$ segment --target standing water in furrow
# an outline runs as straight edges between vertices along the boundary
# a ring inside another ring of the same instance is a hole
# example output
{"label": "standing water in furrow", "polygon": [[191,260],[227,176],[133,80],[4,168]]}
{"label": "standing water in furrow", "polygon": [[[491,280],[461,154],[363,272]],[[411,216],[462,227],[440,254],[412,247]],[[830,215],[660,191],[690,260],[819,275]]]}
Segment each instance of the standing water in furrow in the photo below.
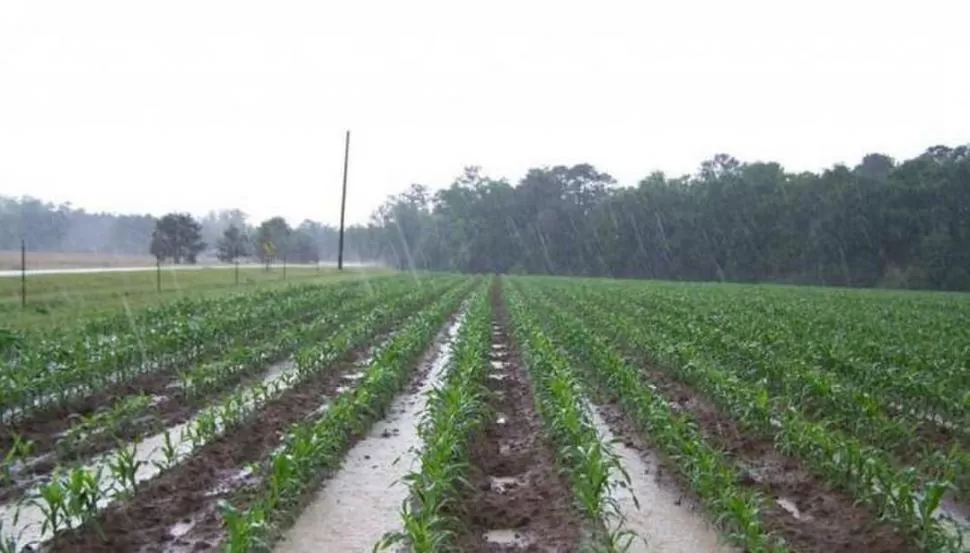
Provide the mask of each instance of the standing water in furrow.
{"label": "standing water in furrow", "polygon": [[610,488],[611,496],[618,506],[619,518],[608,521],[611,530],[630,531],[638,537],[631,544],[628,553],[692,553],[697,552],[726,553],[739,551],[726,544],[720,539],[716,529],[706,519],[699,505],[676,489],[676,485],[663,476],[659,458],[655,453],[645,448],[634,448],[632,440],[619,440],[595,407],[590,405],[591,418],[603,442],[611,442],[626,474],[629,478],[626,486],[614,486]]}
{"label": "standing water in furrow", "polygon": [[321,489],[274,549],[279,553],[307,553],[325,550],[348,552],[370,552],[383,534],[399,526],[399,510],[409,491],[402,479],[412,467],[419,445],[418,424],[430,391],[438,385],[451,357],[451,347],[462,324],[464,309],[445,332],[445,338],[422,363],[421,374],[411,392],[398,397],[391,406],[388,417],[374,425],[366,437],[349,450],[338,473]]}
{"label": "standing water in furrow", "polygon": [[[215,405],[201,411],[191,419],[139,441],[131,443],[125,451],[115,450],[92,458],[84,467],[88,472],[100,474],[101,499],[98,503],[102,507],[110,503],[125,490],[125,482],[119,482],[114,476],[111,466],[118,462],[119,454],[131,455],[130,462],[134,469],[132,477],[137,484],[154,478],[164,468],[179,463],[200,445],[192,437],[192,431],[202,419],[209,418],[220,428],[225,424],[220,417],[219,406]],[[20,544],[38,544],[51,538],[52,532],[42,524],[47,517],[42,504],[29,501],[13,502],[0,506],[0,526],[6,535],[16,536]],[[289,378],[294,368],[292,361],[283,361],[270,366],[259,381],[260,385],[276,390],[283,390],[289,387]],[[239,390],[244,401],[242,408],[250,408],[257,399],[256,395],[244,393],[253,385],[243,385]],[[38,490],[31,490],[26,496],[33,497],[38,494]],[[49,475],[39,481],[42,487]]]}

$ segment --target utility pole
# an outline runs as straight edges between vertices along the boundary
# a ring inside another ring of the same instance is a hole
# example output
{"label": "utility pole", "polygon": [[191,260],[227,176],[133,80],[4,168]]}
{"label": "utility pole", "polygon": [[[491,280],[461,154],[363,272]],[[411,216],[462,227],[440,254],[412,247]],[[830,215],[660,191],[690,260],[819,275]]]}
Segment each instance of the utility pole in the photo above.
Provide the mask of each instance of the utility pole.
{"label": "utility pole", "polygon": [[347,129],[345,141],[345,155],[343,175],[342,195],[340,217],[340,227],[338,253],[338,270],[343,270],[343,261],[345,217],[346,194],[347,188],[347,178],[349,154],[350,131]]}

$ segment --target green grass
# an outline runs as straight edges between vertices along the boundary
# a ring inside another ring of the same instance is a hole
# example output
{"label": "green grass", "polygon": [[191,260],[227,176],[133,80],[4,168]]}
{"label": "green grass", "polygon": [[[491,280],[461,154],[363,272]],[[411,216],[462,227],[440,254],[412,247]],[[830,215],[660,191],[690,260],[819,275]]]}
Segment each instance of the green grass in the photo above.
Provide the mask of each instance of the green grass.
{"label": "green grass", "polygon": [[57,327],[80,319],[124,309],[134,310],[190,296],[226,294],[259,287],[284,286],[290,283],[368,277],[387,271],[378,268],[346,269],[341,273],[332,268],[287,267],[285,281],[282,268],[275,267],[267,271],[262,268],[247,267],[239,269],[239,285],[235,284],[234,269],[211,269],[183,270],[163,268],[161,272],[161,293],[157,290],[156,271],[43,275],[27,276],[27,308],[21,307],[21,282],[19,278],[0,278],[0,327],[25,330]]}

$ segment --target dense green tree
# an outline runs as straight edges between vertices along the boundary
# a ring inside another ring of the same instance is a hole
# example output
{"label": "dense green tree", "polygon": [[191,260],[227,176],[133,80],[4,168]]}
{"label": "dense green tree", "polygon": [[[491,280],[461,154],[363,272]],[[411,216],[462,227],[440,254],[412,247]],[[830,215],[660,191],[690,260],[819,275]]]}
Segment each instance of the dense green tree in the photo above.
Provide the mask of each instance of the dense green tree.
{"label": "dense green tree", "polygon": [[222,261],[231,263],[242,257],[250,256],[250,245],[249,238],[245,231],[234,224],[230,224],[223,233],[217,244],[217,258]]}
{"label": "dense green tree", "polygon": [[267,269],[273,261],[286,259],[287,251],[292,230],[284,218],[277,216],[262,222],[257,231],[256,246],[257,254],[261,261],[265,264]]}
{"label": "dense green tree", "polygon": [[186,213],[170,213],[158,220],[152,236],[150,247],[150,253],[160,261],[170,259],[176,264],[186,262],[192,264],[196,262],[198,254],[205,248],[205,243],[201,238],[201,225]]}

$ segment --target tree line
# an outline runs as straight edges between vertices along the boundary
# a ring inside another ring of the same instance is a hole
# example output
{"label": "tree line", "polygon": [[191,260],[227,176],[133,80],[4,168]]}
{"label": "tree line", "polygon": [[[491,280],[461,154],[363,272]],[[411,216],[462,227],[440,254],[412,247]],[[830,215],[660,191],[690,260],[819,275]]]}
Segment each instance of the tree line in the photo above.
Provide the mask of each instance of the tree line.
{"label": "tree line", "polygon": [[[416,184],[380,205],[368,223],[347,228],[345,259],[383,262],[404,270],[423,269],[480,273],[524,273],[699,280],[970,290],[970,147],[933,146],[912,159],[900,161],[879,153],[869,154],[853,167],[839,164],[819,172],[788,172],[777,162],[743,162],[723,153],[703,162],[694,174],[672,177],[656,171],[633,186],[619,186],[611,175],[588,164],[532,168],[516,183],[484,175],[478,167],[469,167],[448,186],[433,193],[428,186]],[[181,212],[161,217],[90,214],[67,205],[56,206],[33,199],[0,198],[0,249],[16,249],[25,230],[33,249],[151,254],[178,263],[195,261],[203,253],[228,260],[246,257],[268,263],[274,261],[308,262],[337,259],[338,229],[306,219],[293,229],[279,216],[252,226],[240,210],[212,212],[198,220]]]}
{"label": "tree line", "polygon": [[884,154],[869,154],[853,167],[839,164],[820,172],[787,172],[778,162],[743,162],[722,153],[702,163],[696,173],[675,178],[656,171],[633,186],[618,186],[614,178],[588,164],[534,168],[515,184],[483,175],[478,168],[470,167],[448,187],[432,194],[426,186],[416,185],[387,201],[373,217],[385,259],[398,267],[470,272],[524,273],[749,282],[758,281],[867,287],[875,286],[956,290],[970,290],[970,147],[934,146],[912,159],[899,162]]}
{"label": "tree line", "polygon": [[[295,263],[310,263],[320,260],[328,261],[337,259],[338,230],[334,227],[307,219],[292,228],[283,217],[273,217],[256,225],[250,224],[247,214],[237,209],[214,211],[197,218],[187,213],[171,213],[159,218],[148,215],[120,215],[109,213],[91,213],[67,203],[57,205],[31,197],[15,198],[0,195],[0,250],[19,250],[22,238],[26,239],[29,251],[94,253],[106,255],[135,254],[150,254],[165,262],[178,263],[195,263],[202,257],[217,258],[228,261],[244,258],[266,263],[286,260]],[[370,241],[373,234],[365,225],[348,227],[345,239],[345,259],[353,261],[368,261],[378,259]]]}

